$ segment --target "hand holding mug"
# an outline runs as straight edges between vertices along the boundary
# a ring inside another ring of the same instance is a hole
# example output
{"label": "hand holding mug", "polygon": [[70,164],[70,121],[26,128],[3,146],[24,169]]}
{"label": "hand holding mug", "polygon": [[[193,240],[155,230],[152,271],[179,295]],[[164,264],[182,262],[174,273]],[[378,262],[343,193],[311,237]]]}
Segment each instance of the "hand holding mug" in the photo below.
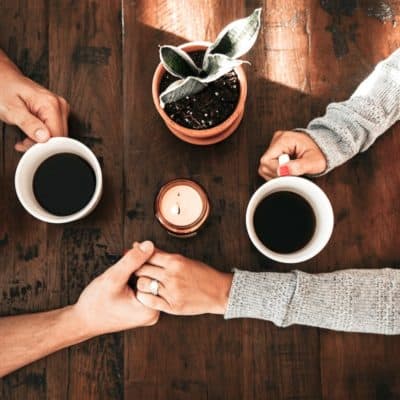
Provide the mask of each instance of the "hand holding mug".
{"label": "hand holding mug", "polygon": [[[311,137],[304,133],[291,131],[277,131],[274,135],[269,147],[261,158],[258,172],[264,179],[269,180],[277,176],[288,175],[299,176],[305,174],[318,174],[324,172],[327,166],[326,159],[321,150]],[[289,154],[293,160],[283,166],[278,166],[278,157],[282,154]]]}
{"label": "hand holding mug", "polygon": [[7,57],[0,49],[0,120],[4,121],[5,123],[18,126],[28,137],[15,145],[15,150],[23,152],[25,151],[36,142],[46,142],[51,136],[68,136],[68,130],[67,123],[69,110],[69,106],[65,99],[52,93],[48,90],[24,76],[19,70]]}
{"label": "hand holding mug", "polygon": [[[137,298],[145,306],[171,314],[180,315],[195,315],[208,313],[217,314],[224,314],[227,305],[233,274],[220,272],[201,262],[189,259],[181,255],[166,253],[156,249],[153,255],[144,266],[135,273],[138,277],[137,286]],[[158,288],[157,293],[153,293],[154,280]]]}

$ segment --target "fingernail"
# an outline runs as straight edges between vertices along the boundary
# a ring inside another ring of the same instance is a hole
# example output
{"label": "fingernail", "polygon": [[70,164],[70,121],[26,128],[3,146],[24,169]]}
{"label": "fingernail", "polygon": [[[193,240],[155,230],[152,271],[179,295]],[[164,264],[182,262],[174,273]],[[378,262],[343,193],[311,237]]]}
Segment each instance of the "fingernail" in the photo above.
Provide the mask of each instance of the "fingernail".
{"label": "fingernail", "polygon": [[148,241],[145,241],[139,244],[139,248],[142,250],[140,251],[147,252],[151,251],[153,247],[152,242]]}
{"label": "fingernail", "polygon": [[290,175],[289,168],[287,165],[284,165],[279,167],[278,172],[279,176],[286,176]]}
{"label": "fingernail", "polygon": [[35,136],[38,141],[43,142],[41,141],[46,141],[49,137],[49,135],[47,131],[43,129],[39,129],[35,132]]}

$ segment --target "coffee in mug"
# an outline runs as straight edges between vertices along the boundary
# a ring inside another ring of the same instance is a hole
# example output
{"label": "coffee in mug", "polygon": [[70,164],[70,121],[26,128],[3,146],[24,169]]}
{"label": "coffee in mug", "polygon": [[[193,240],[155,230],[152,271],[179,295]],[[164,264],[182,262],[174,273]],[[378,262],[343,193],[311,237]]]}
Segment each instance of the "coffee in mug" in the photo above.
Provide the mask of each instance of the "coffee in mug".
{"label": "coffee in mug", "polygon": [[18,198],[26,210],[37,218],[46,222],[57,223],[70,222],[84,217],[94,209],[100,198],[102,190],[102,175],[100,166],[97,159],[90,149],[81,143],[71,138],[58,137],[50,139],[47,143],[36,144],[23,155],[17,168],[15,179],[15,184]]}
{"label": "coffee in mug", "polygon": [[316,218],[312,206],[300,195],[294,192],[282,190],[271,194],[260,201],[254,212],[253,221],[255,232],[260,241],[268,248],[277,253],[288,254],[298,251],[305,247],[314,235],[316,224]]}
{"label": "coffee in mug", "polygon": [[313,257],[323,249],[329,240],[333,229],[334,221],[332,206],[326,194],[314,183],[304,178],[289,176],[273,178],[264,184],[254,193],[249,202],[246,213],[246,226],[249,237],[256,248],[264,255],[273,260],[285,263],[296,263],[305,261]]}

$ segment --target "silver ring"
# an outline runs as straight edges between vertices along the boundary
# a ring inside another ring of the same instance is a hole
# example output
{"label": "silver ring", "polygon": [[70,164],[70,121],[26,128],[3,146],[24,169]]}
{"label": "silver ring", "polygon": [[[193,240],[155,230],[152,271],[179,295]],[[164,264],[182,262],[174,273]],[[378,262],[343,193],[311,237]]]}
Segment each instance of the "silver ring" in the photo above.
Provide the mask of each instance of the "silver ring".
{"label": "silver ring", "polygon": [[151,294],[155,295],[153,296],[158,296],[159,288],[159,282],[157,280],[153,279],[152,279],[150,283],[149,289],[150,289]]}

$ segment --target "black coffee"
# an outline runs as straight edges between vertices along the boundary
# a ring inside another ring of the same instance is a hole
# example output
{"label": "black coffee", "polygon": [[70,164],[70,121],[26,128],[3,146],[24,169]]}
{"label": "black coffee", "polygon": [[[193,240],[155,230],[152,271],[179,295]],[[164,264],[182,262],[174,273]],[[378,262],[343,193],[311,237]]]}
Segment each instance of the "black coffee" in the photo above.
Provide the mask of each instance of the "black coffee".
{"label": "black coffee", "polygon": [[315,216],[312,208],[308,202],[301,196],[295,193],[288,191],[279,191],[271,194],[261,201],[257,207],[254,214],[254,226],[256,234],[262,243],[269,249],[275,252],[285,254],[292,253],[303,248],[310,240],[314,234],[316,223]]}
{"label": "black coffee", "polygon": [[33,182],[33,192],[39,204],[50,213],[59,216],[65,216],[73,214],[84,208],[92,198],[95,191],[96,181],[95,174],[91,166],[83,158],[71,153],[59,153],[48,158],[39,166],[34,175]]}

